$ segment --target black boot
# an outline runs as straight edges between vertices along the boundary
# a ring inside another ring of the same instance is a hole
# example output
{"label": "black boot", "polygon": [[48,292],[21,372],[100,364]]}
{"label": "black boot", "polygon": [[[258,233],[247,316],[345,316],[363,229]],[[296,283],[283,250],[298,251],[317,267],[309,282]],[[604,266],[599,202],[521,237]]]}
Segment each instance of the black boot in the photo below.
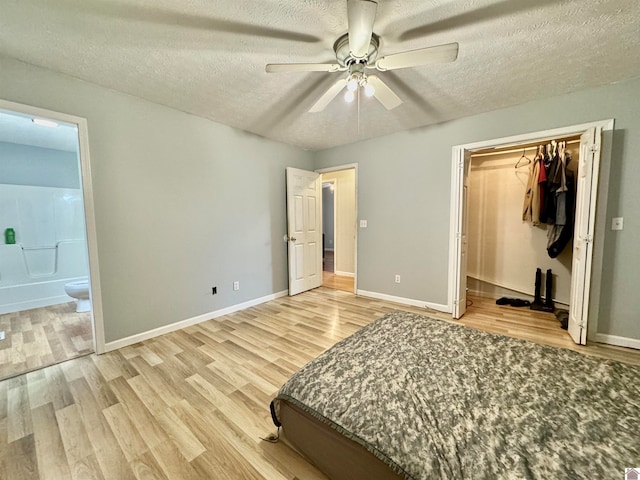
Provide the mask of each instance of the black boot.
{"label": "black boot", "polygon": [[546,285],[545,296],[544,311],[553,312],[554,310],[554,304],[552,298],[552,285],[553,279],[552,274],[552,270],[548,269],[546,273]]}
{"label": "black boot", "polygon": [[544,305],[542,301],[541,294],[541,277],[542,273],[540,268],[537,268],[536,271],[535,281],[535,285],[534,300],[530,307],[533,310],[544,310]]}

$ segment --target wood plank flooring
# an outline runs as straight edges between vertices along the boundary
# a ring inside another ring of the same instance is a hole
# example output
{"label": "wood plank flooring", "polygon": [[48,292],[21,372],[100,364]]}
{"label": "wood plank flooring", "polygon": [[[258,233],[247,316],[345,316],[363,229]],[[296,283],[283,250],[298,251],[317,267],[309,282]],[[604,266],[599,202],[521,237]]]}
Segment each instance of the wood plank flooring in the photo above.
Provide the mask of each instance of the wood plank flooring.
{"label": "wood plank flooring", "polygon": [[[330,346],[393,309],[402,309],[450,320],[448,315],[361,297],[337,290],[321,288],[293,297],[285,297],[106,354],[86,356],[0,382],[0,477],[10,479],[181,479],[320,480],[326,477],[283,443],[272,444],[259,438],[274,432],[267,405],[291,374]],[[566,343],[566,333],[535,311],[527,320],[518,320],[518,315],[530,314],[510,307],[499,307],[483,299],[475,299],[462,324],[554,344]],[[590,353],[640,362],[640,352],[604,347],[575,348]]]}
{"label": "wood plank flooring", "polygon": [[75,313],[76,302],[62,304],[7,314],[0,315],[0,331],[5,331],[5,339],[0,341],[0,379],[6,378],[54,364],[93,352],[93,344],[91,320],[91,313]]}
{"label": "wood plank flooring", "polygon": [[333,289],[340,290],[351,293],[355,292],[354,291],[354,278],[352,277],[336,275],[336,274],[324,271],[323,272],[323,281],[322,286]]}
{"label": "wood plank flooring", "polygon": [[322,286],[329,288],[345,291],[350,293],[354,293],[354,278],[342,275],[336,275],[334,267],[334,252],[325,250],[323,262],[323,281]]}

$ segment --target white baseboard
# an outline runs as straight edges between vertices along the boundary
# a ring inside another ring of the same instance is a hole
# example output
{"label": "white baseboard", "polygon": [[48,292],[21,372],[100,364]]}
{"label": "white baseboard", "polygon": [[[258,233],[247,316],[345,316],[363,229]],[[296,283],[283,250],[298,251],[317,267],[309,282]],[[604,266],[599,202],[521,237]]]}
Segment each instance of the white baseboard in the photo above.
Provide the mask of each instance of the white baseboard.
{"label": "white baseboard", "polygon": [[380,293],[361,290],[357,290],[356,294],[365,297],[373,298],[406,305],[427,308],[447,313],[452,313],[448,305],[434,303],[401,297]]}
{"label": "white baseboard", "polygon": [[640,339],[635,339],[631,338],[599,333],[594,335],[594,340],[597,342],[613,345],[632,348],[636,349],[640,349]]}
{"label": "white baseboard", "polygon": [[355,274],[350,272],[336,271],[334,271],[334,274],[338,276],[355,277]]}
{"label": "white baseboard", "polygon": [[282,297],[288,295],[288,290],[284,290],[279,292],[234,305],[218,310],[180,321],[167,325],[126,337],[121,339],[106,343],[104,353],[121,348],[190,326],[238,311]]}

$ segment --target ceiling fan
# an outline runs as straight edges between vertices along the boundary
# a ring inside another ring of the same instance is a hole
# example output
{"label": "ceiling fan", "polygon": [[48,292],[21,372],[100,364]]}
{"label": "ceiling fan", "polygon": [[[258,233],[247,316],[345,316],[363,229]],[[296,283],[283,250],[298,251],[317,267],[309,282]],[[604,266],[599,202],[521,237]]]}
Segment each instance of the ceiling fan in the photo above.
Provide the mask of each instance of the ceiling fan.
{"label": "ceiling fan", "polygon": [[377,75],[369,75],[364,71],[374,69],[381,72],[404,68],[456,61],[458,53],[458,43],[451,43],[393,54],[377,58],[381,39],[372,31],[377,8],[377,0],[347,0],[348,22],[348,32],[337,39],[333,46],[337,63],[324,63],[314,64],[306,63],[266,64],[266,73],[289,72],[348,72],[328,89],[311,108],[308,112],[320,112],[346,87],[345,101],[351,102],[359,92],[359,88],[363,89],[366,96],[374,96],[388,111],[402,104],[402,100]]}

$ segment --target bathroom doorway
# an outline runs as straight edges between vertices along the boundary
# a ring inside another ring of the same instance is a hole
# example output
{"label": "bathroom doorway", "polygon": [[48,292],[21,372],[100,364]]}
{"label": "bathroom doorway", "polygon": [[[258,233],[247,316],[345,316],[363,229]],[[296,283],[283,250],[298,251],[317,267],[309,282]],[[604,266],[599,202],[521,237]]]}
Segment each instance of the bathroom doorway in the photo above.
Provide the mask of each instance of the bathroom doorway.
{"label": "bathroom doorway", "polygon": [[[98,351],[98,346],[103,345],[99,287],[96,276],[95,232],[90,187],[90,178],[86,137],[86,123],[81,119],[0,100],[0,171],[4,172],[0,180],[0,254],[0,380]],[[96,319],[100,319],[100,328],[96,329]]]}

